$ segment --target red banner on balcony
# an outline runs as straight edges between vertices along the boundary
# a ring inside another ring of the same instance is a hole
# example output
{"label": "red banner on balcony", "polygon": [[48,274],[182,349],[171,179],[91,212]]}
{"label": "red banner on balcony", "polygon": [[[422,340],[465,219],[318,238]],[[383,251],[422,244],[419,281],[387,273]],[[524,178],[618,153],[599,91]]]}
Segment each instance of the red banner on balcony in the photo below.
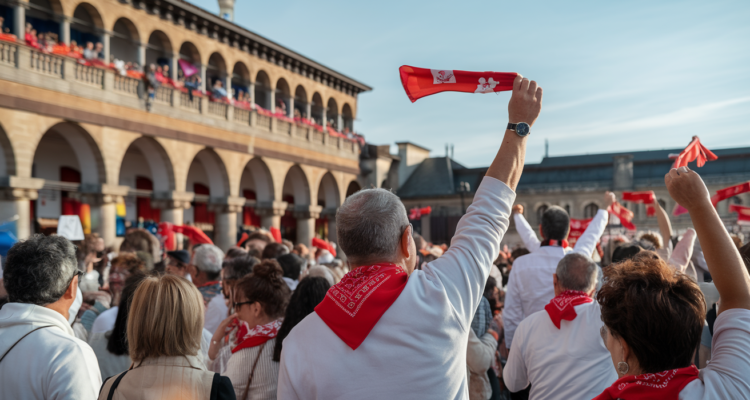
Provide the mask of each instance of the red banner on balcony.
{"label": "red banner on balcony", "polygon": [[655,207],[655,195],[653,191],[640,191],[638,192],[623,192],[622,197],[623,201],[627,201],[635,203],[641,203],[646,205],[647,211],[647,216],[654,216],[656,212]]}
{"label": "red banner on balcony", "polygon": [[510,73],[504,72],[477,72],[454,70],[445,70],[418,68],[404,65],[399,68],[401,81],[408,97],[413,102],[423,97],[441,92],[450,91],[472,93],[488,93],[512,90],[514,81],[518,74],[514,72]]}
{"label": "red banner on balcony", "polygon": [[697,160],[697,167],[702,167],[708,161],[713,161],[719,158],[708,149],[700,143],[698,136],[693,136],[691,143],[678,155],[672,167],[673,168],[677,168],[688,165],[688,163]]}

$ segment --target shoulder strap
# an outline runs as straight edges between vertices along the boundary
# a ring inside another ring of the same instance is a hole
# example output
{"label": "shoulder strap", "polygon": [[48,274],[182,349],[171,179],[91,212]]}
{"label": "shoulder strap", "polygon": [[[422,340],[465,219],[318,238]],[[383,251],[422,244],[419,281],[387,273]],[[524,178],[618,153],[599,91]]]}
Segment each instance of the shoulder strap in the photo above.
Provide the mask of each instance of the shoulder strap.
{"label": "shoulder strap", "polygon": [[2,357],[0,357],[0,363],[7,355],[19,342],[32,333],[38,330],[45,328],[55,326],[53,325],[47,325],[45,326],[37,327],[24,335],[19,339],[4,353]]}
{"label": "shoulder strap", "polygon": [[127,369],[126,371],[119,375],[110,388],[110,390],[108,394],[107,400],[112,400],[115,391],[119,385],[121,380],[126,374],[128,371]]}
{"label": "shoulder strap", "polygon": [[244,393],[242,400],[246,400],[248,398],[250,386],[252,381],[255,370],[261,356],[264,348],[267,342],[265,342],[260,346],[258,354],[253,364]]}
{"label": "shoulder strap", "polygon": [[220,374],[216,373],[215,373],[213,377],[210,395],[210,400],[218,400],[218,388],[220,380]]}

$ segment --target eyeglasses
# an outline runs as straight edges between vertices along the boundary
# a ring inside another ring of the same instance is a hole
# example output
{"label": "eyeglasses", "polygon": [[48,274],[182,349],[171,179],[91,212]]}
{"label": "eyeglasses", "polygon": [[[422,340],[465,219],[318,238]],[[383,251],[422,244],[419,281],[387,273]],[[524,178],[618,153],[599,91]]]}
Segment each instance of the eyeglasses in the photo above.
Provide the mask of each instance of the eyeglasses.
{"label": "eyeglasses", "polygon": [[244,301],[246,302],[233,303],[235,309],[239,309],[242,305],[249,304],[251,304],[255,302],[256,301]]}

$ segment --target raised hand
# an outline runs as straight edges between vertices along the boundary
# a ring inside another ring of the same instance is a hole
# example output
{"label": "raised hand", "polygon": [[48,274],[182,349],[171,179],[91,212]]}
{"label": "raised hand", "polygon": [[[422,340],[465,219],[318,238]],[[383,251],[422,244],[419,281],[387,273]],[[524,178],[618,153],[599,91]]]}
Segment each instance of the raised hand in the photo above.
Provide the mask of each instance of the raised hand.
{"label": "raised hand", "polygon": [[515,123],[524,122],[532,126],[540,114],[542,105],[542,88],[537,85],[536,81],[531,81],[527,78],[523,78],[520,74],[515,79],[511,98],[508,105],[509,119],[509,123]]}
{"label": "raised hand", "polygon": [[515,213],[523,215],[524,211],[524,209],[523,205],[517,204],[515,204],[512,208],[512,212]]}
{"label": "raised hand", "polygon": [[616,202],[616,197],[614,193],[607,191],[604,196],[604,208],[605,210],[609,208],[610,206]]}
{"label": "raised hand", "polygon": [[697,207],[706,206],[711,206],[709,193],[703,181],[699,175],[685,166],[677,169],[671,169],[669,173],[665,175],[665,183],[671,197],[687,210],[691,211]]}

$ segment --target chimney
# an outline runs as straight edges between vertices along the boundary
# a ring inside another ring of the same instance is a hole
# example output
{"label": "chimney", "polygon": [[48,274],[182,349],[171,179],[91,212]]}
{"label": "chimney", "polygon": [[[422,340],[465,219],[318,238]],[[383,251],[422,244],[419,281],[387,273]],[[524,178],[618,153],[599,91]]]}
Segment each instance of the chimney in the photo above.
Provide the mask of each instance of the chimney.
{"label": "chimney", "polygon": [[451,144],[450,151],[450,158],[453,159],[454,159],[454,146],[455,145]]}
{"label": "chimney", "polygon": [[220,10],[219,14],[221,18],[229,21],[233,21],[234,7],[234,0],[218,0]]}

